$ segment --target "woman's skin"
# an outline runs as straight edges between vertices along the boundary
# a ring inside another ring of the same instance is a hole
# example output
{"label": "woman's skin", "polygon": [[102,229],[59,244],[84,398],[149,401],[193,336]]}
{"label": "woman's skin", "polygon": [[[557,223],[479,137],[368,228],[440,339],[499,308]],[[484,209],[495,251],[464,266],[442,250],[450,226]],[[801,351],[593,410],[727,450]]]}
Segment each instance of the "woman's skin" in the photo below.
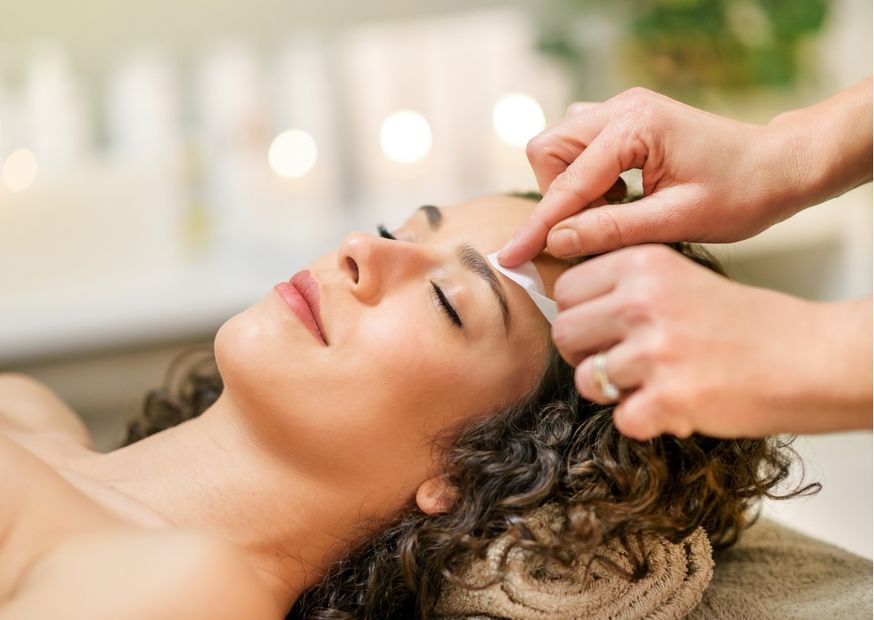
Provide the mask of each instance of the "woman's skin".
{"label": "woman's skin", "polygon": [[[495,288],[505,298],[509,315],[506,325],[496,291],[470,267],[471,255],[492,253],[530,215],[534,203],[518,198],[494,195],[454,208],[417,210],[395,233],[397,241],[362,232],[349,235],[337,251],[316,261],[308,268],[319,283],[321,315],[327,345],[316,339],[274,290],[223,325],[215,338],[216,359],[226,387],[217,402],[198,418],[108,454],[96,453],[76,416],[42,386],[16,376],[0,376],[0,433],[15,442],[0,441],[0,459],[9,461],[3,470],[21,472],[18,487],[0,499],[19,551],[13,556],[0,552],[0,619],[39,617],[21,603],[45,604],[59,588],[84,570],[113,575],[124,597],[101,587],[96,598],[118,598],[116,618],[134,617],[131,588],[140,572],[158,575],[174,549],[192,549],[184,576],[201,584],[241,583],[233,599],[223,594],[196,613],[161,611],[161,618],[231,617],[234,604],[244,608],[236,617],[279,617],[347,547],[415,500],[421,510],[431,513],[450,509],[453,494],[442,482],[435,440],[459,425],[522,397],[540,378],[549,335],[548,325],[523,290],[498,273]],[[94,566],[55,570],[51,580],[39,568],[53,563],[61,545],[77,545],[80,564],[95,556]],[[566,264],[545,255],[535,260],[548,291]],[[59,531],[51,545],[20,528],[37,518]],[[435,297],[432,283],[440,287],[464,325],[455,326]],[[25,486],[33,502],[7,501]],[[466,268],[459,257],[459,244],[469,245]],[[66,610],[80,602],[73,591],[64,600]],[[117,551],[126,544],[138,550],[126,555]],[[163,590],[155,585],[149,596],[160,597]],[[88,552],[97,547],[111,550],[102,555]],[[179,585],[166,596],[187,591]],[[16,604],[20,615],[8,615]]]}

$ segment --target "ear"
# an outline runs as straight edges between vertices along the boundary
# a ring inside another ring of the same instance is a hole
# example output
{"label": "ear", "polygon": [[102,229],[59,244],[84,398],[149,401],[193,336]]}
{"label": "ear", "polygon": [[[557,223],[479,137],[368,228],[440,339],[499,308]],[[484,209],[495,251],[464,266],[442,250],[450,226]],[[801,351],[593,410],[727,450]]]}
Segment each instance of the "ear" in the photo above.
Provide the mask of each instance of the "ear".
{"label": "ear", "polygon": [[456,491],[443,475],[433,477],[421,483],[417,490],[416,497],[416,502],[420,510],[429,515],[439,514],[449,512],[454,505],[457,499],[457,495]]}

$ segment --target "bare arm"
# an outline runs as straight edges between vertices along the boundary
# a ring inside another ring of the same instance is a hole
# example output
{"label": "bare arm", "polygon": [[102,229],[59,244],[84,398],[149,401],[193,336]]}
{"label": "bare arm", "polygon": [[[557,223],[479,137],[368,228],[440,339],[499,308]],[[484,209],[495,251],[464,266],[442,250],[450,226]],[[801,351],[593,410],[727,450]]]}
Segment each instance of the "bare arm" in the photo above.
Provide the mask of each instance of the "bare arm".
{"label": "bare arm", "polygon": [[810,348],[808,352],[809,368],[815,372],[815,379],[799,385],[794,409],[781,426],[789,433],[817,433],[844,430],[872,430],[872,299],[842,302],[816,302],[814,312],[819,315],[809,336]]}
{"label": "bare arm", "polygon": [[785,218],[806,207],[819,203],[872,180],[872,79],[869,77],[821,103],[777,116],[765,128],[767,137],[762,143],[765,149],[764,159],[786,167],[782,188],[774,188],[777,195],[784,195]]}

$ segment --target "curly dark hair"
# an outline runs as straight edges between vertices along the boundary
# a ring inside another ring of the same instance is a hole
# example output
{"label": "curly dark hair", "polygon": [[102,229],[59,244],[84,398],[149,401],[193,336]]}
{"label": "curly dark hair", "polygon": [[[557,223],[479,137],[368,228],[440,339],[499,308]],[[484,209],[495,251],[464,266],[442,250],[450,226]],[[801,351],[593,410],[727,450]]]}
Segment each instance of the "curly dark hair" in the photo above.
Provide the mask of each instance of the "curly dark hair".
{"label": "curly dark hair", "polygon": [[[581,557],[598,558],[596,548],[608,540],[619,540],[636,560],[630,572],[607,566],[631,581],[646,572],[646,559],[630,544],[643,532],[653,532],[677,543],[702,525],[716,549],[732,545],[757,516],[752,509],[762,497],[782,499],[819,491],[819,484],[798,485],[782,494],[774,489],[787,478],[796,456],[787,438],[719,439],[696,435],[683,439],[665,435],[642,443],[620,435],[612,423],[612,408],[584,400],[575,389],[573,370],[549,343],[547,364],[536,388],[514,405],[471,423],[441,442],[445,474],[458,494],[452,510],[444,514],[424,515],[413,502],[387,526],[357,544],[293,605],[286,619],[426,618],[432,615],[445,580],[462,583],[456,573],[473,557],[482,557],[489,543],[509,531],[519,546],[568,566]],[[210,351],[185,360],[168,374],[168,385],[147,395],[143,416],[129,424],[127,444],[202,413],[218,396],[223,386]],[[547,503],[557,504],[564,518],[561,533],[550,542],[539,541],[523,521],[526,513]],[[669,244],[673,249],[724,276],[719,263],[702,248],[688,244]]]}

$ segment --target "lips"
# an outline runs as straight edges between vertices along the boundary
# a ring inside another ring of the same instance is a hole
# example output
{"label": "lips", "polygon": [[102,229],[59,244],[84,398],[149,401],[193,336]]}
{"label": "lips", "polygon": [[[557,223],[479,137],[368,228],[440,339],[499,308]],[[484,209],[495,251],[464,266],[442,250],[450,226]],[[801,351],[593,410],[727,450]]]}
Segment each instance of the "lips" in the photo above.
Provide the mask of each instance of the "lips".
{"label": "lips", "polygon": [[291,308],[301,321],[313,334],[320,343],[327,347],[327,341],[321,319],[319,306],[320,300],[319,283],[307,269],[294,275],[289,281],[277,284],[274,288],[280,296]]}

